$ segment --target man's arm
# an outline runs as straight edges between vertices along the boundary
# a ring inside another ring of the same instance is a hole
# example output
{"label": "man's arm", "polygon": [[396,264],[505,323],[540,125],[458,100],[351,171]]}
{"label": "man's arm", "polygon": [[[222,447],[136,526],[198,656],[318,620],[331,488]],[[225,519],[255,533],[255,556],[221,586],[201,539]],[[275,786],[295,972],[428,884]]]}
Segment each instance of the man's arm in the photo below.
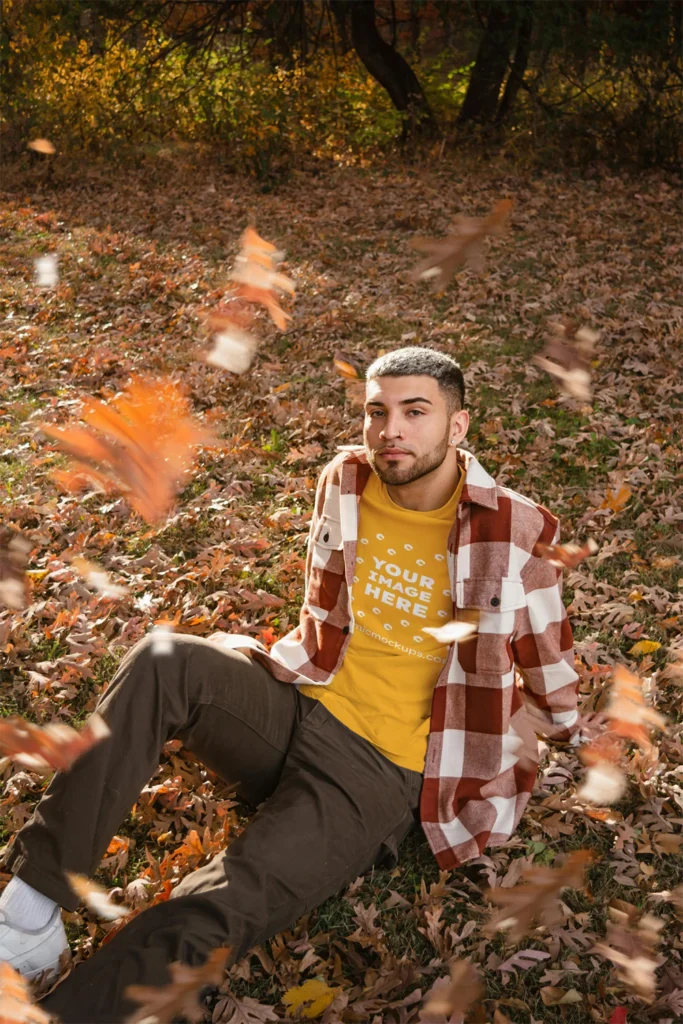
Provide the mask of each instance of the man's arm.
{"label": "man's arm", "polygon": [[[523,692],[531,717],[537,721],[536,731],[545,737],[563,741],[571,739],[579,728],[577,705],[578,676],[574,668],[573,636],[562,598],[562,572],[545,560],[532,555],[523,574],[527,607],[520,611],[517,628],[512,643],[514,661],[523,680]],[[559,543],[559,525],[551,542]]]}

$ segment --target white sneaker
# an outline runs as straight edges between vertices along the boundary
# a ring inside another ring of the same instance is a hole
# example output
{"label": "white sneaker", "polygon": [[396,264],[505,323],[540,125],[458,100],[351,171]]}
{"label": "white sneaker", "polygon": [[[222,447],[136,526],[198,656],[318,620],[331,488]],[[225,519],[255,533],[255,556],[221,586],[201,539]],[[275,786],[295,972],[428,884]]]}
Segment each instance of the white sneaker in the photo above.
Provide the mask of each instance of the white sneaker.
{"label": "white sneaker", "polygon": [[11,923],[4,910],[0,910],[0,961],[6,962],[19,973],[29,980],[36,978],[45,971],[53,973],[59,969],[60,956],[69,949],[65,931],[61,916],[61,908],[57,906],[49,921],[42,929],[34,931],[22,930]]}

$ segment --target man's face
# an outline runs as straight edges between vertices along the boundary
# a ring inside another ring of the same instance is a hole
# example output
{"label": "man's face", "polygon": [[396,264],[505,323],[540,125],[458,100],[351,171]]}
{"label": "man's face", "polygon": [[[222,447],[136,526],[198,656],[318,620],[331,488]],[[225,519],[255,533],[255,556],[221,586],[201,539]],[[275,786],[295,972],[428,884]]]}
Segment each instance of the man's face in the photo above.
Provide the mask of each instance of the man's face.
{"label": "man's face", "polygon": [[384,377],[369,380],[366,387],[364,430],[364,441],[369,463],[380,479],[388,485],[399,486],[411,483],[438,469],[451,451],[455,454],[455,448],[450,448],[449,441],[454,435],[459,442],[464,435],[451,422],[444,397],[436,380],[428,376]]}

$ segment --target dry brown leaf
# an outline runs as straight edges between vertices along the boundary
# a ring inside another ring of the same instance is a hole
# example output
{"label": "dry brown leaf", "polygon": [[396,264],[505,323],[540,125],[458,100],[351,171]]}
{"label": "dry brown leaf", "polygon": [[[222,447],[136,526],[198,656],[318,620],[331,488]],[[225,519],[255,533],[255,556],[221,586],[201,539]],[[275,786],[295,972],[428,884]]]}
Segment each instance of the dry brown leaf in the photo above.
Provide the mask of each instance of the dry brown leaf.
{"label": "dry brown leaf", "polygon": [[86,752],[110,734],[110,729],[99,714],[93,713],[79,732],[64,723],[55,723],[40,727],[19,717],[0,719],[0,751],[17,763],[39,773],[45,773],[55,770],[68,770]]}
{"label": "dry brown leaf", "polygon": [[[77,490],[93,482],[106,491],[120,491],[148,522],[156,522],[170,511],[177,492],[189,473],[195,458],[193,448],[211,442],[212,436],[191,417],[189,404],[178,384],[167,378],[148,380],[135,378],[127,390],[114,398],[110,405],[91,399],[84,402],[82,418],[92,430],[73,425],[65,426],[41,425],[42,432],[57,441],[61,448],[75,461],[75,469],[53,473],[54,478],[68,490]],[[100,431],[104,438],[97,436],[91,430]]]}
{"label": "dry brown leaf", "polygon": [[499,931],[504,931],[513,943],[532,932],[536,920],[546,927],[550,927],[563,921],[558,898],[565,887],[578,888],[582,886],[586,869],[595,858],[592,852],[585,850],[571,852],[563,865],[556,867],[533,865],[522,872],[522,878],[528,883],[511,888],[496,887],[485,892],[487,899],[501,908],[490,920],[484,928],[484,934],[491,937]]}
{"label": "dry brown leaf", "polygon": [[200,990],[207,985],[220,985],[224,977],[226,961],[230,953],[230,947],[221,947],[212,952],[204,964],[194,967],[176,962],[170,965],[171,982],[162,988],[135,984],[126,986],[125,997],[141,1006],[133,1015],[127,1018],[125,1024],[139,1024],[151,1018],[157,1024],[170,1024],[177,1016],[184,1016],[194,1024],[203,1018],[205,1010],[200,1004],[197,997]]}
{"label": "dry brown leaf", "polygon": [[51,1018],[33,1003],[30,995],[28,982],[7,963],[3,961],[0,965],[0,1024],[51,1024]]}
{"label": "dry brown leaf", "polygon": [[506,199],[498,202],[488,216],[475,218],[458,215],[453,219],[453,231],[443,239],[417,236],[410,241],[412,247],[425,254],[425,258],[414,268],[410,275],[413,281],[434,278],[434,291],[441,291],[449,284],[459,266],[467,265],[477,272],[483,270],[483,242],[489,234],[500,233],[508,218],[514,201]]}
{"label": "dry brown leaf", "polygon": [[30,589],[26,571],[28,557],[33,545],[26,537],[9,529],[2,529],[0,533],[0,602],[13,609],[20,609],[27,606],[30,596]]}

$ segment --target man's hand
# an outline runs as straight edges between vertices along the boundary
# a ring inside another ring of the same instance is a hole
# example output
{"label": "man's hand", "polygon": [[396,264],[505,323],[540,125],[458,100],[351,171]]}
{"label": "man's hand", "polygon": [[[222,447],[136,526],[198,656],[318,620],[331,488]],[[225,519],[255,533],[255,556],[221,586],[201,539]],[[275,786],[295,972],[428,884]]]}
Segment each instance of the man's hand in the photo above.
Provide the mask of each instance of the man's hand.
{"label": "man's hand", "polygon": [[251,658],[253,654],[253,648],[233,646],[224,642],[225,637],[230,635],[219,631],[208,637],[209,641],[214,643],[218,646],[231,651],[236,651]]}

